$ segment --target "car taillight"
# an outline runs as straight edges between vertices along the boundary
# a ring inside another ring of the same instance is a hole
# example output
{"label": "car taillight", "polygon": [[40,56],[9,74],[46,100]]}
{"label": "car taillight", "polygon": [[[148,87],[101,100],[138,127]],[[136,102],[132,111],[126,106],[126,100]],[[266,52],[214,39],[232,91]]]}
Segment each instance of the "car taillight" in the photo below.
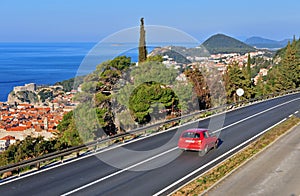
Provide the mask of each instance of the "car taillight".
{"label": "car taillight", "polygon": [[200,140],[199,139],[198,144],[201,144],[202,142],[202,140]]}

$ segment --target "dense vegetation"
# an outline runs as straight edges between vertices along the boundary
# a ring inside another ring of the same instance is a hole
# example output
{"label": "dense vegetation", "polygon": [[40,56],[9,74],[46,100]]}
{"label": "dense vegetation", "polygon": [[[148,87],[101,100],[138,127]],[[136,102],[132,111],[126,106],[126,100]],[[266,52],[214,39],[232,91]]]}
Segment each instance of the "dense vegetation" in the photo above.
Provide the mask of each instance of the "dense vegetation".
{"label": "dense vegetation", "polygon": [[272,67],[266,79],[265,85],[263,89],[267,92],[279,92],[285,90],[293,89],[295,88],[299,88],[300,78],[300,40],[296,41],[295,37],[293,41],[293,42],[288,44],[284,49],[279,51],[277,55],[279,55],[282,59],[278,65]]}
{"label": "dense vegetation", "polygon": [[[296,41],[295,38],[292,43],[289,42],[287,46],[283,49],[273,58],[277,59],[279,55],[282,60],[277,64],[273,65],[273,63],[259,58],[255,60],[249,59],[248,64],[241,68],[236,64],[229,67],[225,75],[225,79],[224,80],[226,84],[227,99],[229,103],[239,100],[235,92],[237,88],[244,88],[245,94],[241,99],[257,97],[268,94],[275,93],[291,89],[299,88],[300,76],[300,47],[300,40]],[[270,68],[268,75],[264,77],[260,77],[256,85],[253,84],[252,77],[257,74],[259,68]],[[249,67],[251,63],[256,62],[258,66],[252,70]]]}
{"label": "dense vegetation", "polygon": [[[236,62],[229,66],[223,78],[225,90],[216,84],[222,83],[220,76],[211,70],[192,67],[183,71],[186,80],[175,80],[181,72],[172,67],[168,68],[163,64],[161,55],[148,58],[138,66],[133,65],[130,58],[125,56],[116,57],[115,59],[101,63],[94,72],[84,77],[77,78],[74,82],[81,85],[82,92],[78,93],[74,99],[80,103],[76,109],[66,114],[58,127],[57,137],[47,141],[40,137],[36,138],[28,137],[24,141],[19,141],[0,154],[0,165],[17,162],[76,145],[99,138],[110,136],[122,131],[129,130],[139,125],[175,117],[201,109],[205,109],[226,103],[220,99],[223,89],[228,103],[232,103],[242,99],[247,99],[295,88],[299,88],[300,76],[300,41],[294,40],[276,55],[283,59],[276,65],[261,58],[252,59],[248,55],[248,63],[241,67]],[[262,68],[270,68],[268,75],[259,79],[255,86],[252,77],[259,71],[251,68],[252,63]],[[39,96],[43,99],[47,99],[52,97],[51,93],[44,91]],[[242,97],[238,98],[235,91],[239,88],[243,88],[245,93]],[[71,87],[72,80],[61,83]]]}
{"label": "dense vegetation", "polygon": [[251,52],[256,51],[256,49],[240,41],[228,36],[222,34],[219,34],[215,35],[206,40],[202,45],[212,54],[225,53],[239,53],[243,54]]}
{"label": "dense vegetation", "polygon": [[59,82],[58,82],[53,85],[62,85],[65,92],[69,92],[74,89],[76,90],[81,83],[82,85],[85,76],[78,76],[75,78],[73,78]]}

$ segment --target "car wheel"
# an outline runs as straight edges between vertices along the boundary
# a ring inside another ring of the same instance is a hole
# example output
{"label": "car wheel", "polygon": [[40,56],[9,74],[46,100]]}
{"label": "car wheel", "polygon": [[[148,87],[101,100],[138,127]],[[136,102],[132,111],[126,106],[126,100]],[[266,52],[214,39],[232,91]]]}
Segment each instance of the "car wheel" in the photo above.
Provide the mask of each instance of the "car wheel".
{"label": "car wheel", "polygon": [[214,149],[217,149],[218,147],[219,140],[218,138],[214,145]]}
{"label": "car wheel", "polygon": [[204,150],[204,154],[206,154],[208,151],[208,145],[206,145]]}
{"label": "car wheel", "polygon": [[204,149],[201,151],[199,151],[199,155],[202,156],[204,156],[208,151],[208,145],[206,145]]}

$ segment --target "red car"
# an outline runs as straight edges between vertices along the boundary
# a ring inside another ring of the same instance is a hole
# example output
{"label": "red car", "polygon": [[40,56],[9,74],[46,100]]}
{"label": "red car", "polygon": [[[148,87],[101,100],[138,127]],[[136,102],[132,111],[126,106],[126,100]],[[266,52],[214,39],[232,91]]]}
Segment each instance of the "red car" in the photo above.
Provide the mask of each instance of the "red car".
{"label": "red car", "polygon": [[219,139],[215,136],[214,135],[210,135],[208,130],[206,129],[194,128],[196,129],[189,129],[183,132],[180,136],[180,138],[178,142],[178,148],[182,150],[191,150],[200,151],[204,153],[202,154],[206,154],[210,148],[217,148],[218,146]]}

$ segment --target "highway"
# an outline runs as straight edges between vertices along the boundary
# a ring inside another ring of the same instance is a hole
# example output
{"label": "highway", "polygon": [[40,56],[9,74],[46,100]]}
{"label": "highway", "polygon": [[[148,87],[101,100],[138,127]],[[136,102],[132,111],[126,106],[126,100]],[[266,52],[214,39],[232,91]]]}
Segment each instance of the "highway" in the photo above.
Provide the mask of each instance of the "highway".
{"label": "highway", "polygon": [[219,184],[209,191],[204,195],[217,196],[221,193],[227,193],[223,195],[259,195],[263,196],[284,195],[300,195],[300,189],[299,185],[300,173],[299,167],[300,157],[300,124],[294,128],[290,132],[279,139],[271,146],[241,167]]}
{"label": "highway", "polygon": [[[210,118],[192,123],[174,130],[165,132],[149,137],[139,139],[108,150],[99,151],[95,154],[79,158],[51,168],[43,169],[36,173],[31,174],[27,176],[22,176],[11,181],[0,183],[0,191],[1,195],[111,195],[166,195],[192,178],[202,173],[223,160],[240,148],[234,149],[237,146],[296,112],[300,110],[300,93],[297,93],[244,107],[240,109],[227,112],[222,130],[219,136],[221,143],[218,149],[209,151],[205,156],[201,156],[196,152],[182,152],[176,147],[179,135],[183,130],[193,127],[215,127],[210,122]],[[186,178],[184,177],[191,173],[193,174]]]}

